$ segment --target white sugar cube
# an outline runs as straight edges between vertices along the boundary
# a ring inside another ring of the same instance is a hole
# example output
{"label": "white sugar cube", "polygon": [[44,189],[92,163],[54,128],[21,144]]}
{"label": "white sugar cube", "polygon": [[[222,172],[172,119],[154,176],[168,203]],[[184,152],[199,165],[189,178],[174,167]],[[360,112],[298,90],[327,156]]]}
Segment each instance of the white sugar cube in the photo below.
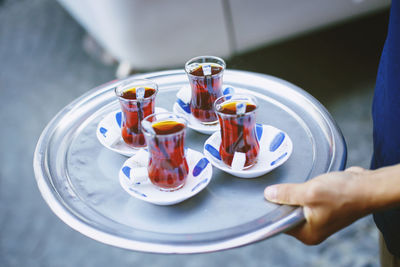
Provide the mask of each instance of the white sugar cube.
{"label": "white sugar cube", "polygon": [[243,170],[244,166],[245,166],[246,158],[246,154],[241,152],[235,152],[234,155],[231,165],[231,168],[238,171]]}

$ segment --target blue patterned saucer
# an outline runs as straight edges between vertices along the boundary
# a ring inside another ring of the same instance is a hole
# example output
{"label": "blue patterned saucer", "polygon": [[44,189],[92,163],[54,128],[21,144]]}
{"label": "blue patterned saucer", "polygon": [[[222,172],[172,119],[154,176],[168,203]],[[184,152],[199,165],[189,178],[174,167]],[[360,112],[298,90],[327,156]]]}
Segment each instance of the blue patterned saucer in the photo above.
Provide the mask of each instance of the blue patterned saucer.
{"label": "blue patterned saucer", "polygon": [[142,149],[137,154],[125,161],[119,172],[119,180],[122,187],[127,193],[136,198],[157,205],[171,205],[179,203],[197,194],[208,185],[212,177],[212,166],[202,153],[191,149],[186,149],[186,157],[189,167],[189,173],[187,177],[185,185],[181,188],[175,191],[169,192],[162,191],[152,184],[146,176],[144,181],[133,181],[133,178],[136,172],[143,176],[143,169],[146,169],[148,158],[148,152]]}
{"label": "blue patterned saucer", "polygon": [[[96,135],[101,144],[107,148],[113,151],[118,153],[129,157],[134,155],[139,149],[136,149],[129,146],[124,142],[121,135],[122,113],[119,109],[115,111],[110,113],[101,120],[98,125],[96,131]],[[163,112],[167,111],[166,109],[157,107],[155,109],[155,113]]]}
{"label": "blue patterned saucer", "polygon": [[220,131],[214,133],[207,139],[204,145],[204,154],[210,161],[213,166],[233,175],[242,178],[253,178],[264,175],[286,162],[292,153],[293,147],[292,141],[288,135],[279,129],[269,125],[256,124],[256,132],[260,147],[257,163],[250,168],[243,170],[235,170],[233,169],[222,161],[220,156],[219,149],[221,141]]}

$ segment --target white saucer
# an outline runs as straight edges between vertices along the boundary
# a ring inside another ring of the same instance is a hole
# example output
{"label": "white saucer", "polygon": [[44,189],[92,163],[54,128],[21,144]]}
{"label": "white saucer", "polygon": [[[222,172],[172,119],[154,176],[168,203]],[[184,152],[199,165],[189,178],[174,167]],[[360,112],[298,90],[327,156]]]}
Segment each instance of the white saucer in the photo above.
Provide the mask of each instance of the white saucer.
{"label": "white saucer", "polygon": [[[96,135],[101,144],[107,148],[113,151],[118,153],[129,157],[134,155],[139,149],[136,149],[129,146],[123,141],[121,134],[122,114],[121,110],[117,110],[112,112],[104,117],[99,123],[96,130]],[[165,112],[167,110],[163,108],[155,107],[155,113]]]}
{"label": "white saucer", "polygon": [[292,142],[289,136],[281,130],[269,125],[256,124],[257,137],[260,145],[260,149],[257,163],[249,169],[241,170],[234,170],[226,165],[221,159],[219,152],[219,149],[221,141],[220,131],[214,133],[207,139],[204,145],[204,154],[210,161],[212,165],[226,172],[238,177],[245,178],[254,178],[265,174],[283,164],[291,155],[293,148]]}
{"label": "white saucer", "polygon": [[161,191],[148,180],[136,183],[132,182],[132,173],[147,166],[148,158],[146,150],[141,150],[141,152],[125,161],[119,172],[119,177],[120,183],[124,190],[132,196],[141,200],[158,205],[172,205],[183,201],[197,194],[208,185],[212,177],[212,166],[202,153],[188,148],[186,152],[186,157],[189,167],[189,173],[187,177],[185,185],[181,188],[175,191],[169,192]]}
{"label": "white saucer", "polygon": [[[188,122],[188,127],[192,129],[201,133],[210,135],[219,130],[219,123],[217,122],[211,125],[204,125],[192,115],[190,109],[191,89],[189,85],[185,85],[177,92],[177,98],[173,106],[173,112],[178,113],[186,118]],[[225,86],[223,90],[223,95],[232,94],[237,91],[231,86]]]}

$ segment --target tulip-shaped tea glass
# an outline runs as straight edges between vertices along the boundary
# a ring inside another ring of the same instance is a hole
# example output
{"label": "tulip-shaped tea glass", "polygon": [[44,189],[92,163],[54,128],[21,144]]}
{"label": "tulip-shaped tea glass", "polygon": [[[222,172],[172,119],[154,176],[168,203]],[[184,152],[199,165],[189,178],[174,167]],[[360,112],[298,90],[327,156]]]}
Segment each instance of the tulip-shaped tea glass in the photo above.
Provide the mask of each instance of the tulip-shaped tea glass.
{"label": "tulip-shaped tea glass", "polygon": [[214,124],[218,122],[218,119],[213,109],[213,105],[216,99],[222,95],[223,74],[226,67],[224,60],[220,58],[212,56],[201,56],[190,59],[185,65],[185,70],[188,76],[189,82],[191,86],[191,99],[190,106],[192,115],[202,123],[205,124]]}
{"label": "tulip-shaped tea glass", "polygon": [[259,151],[259,145],[256,134],[256,111],[258,107],[257,101],[255,97],[248,95],[234,94],[236,95],[226,95],[219,98],[214,102],[214,107],[220,123],[221,141],[219,150],[222,161],[231,168],[240,170],[249,168],[255,164],[256,164]]}
{"label": "tulip-shaped tea glass", "polygon": [[121,131],[122,137],[126,144],[134,148],[140,148],[146,146],[145,138],[141,129],[141,121],[146,117],[154,113],[155,107],[155,100],[158,90],[157,84],[150,80],[144,79],[129,79],[115,88],[115,92],[119,100],[122,112],[123,113],[121,127]]}
{"label": "tulip-shaped tea glass", "polygon": [[179,189],[184,186],[189,170],[185,155],[184,143],[185,139],[185,133],[187,122],[183,117],[169,112],[164,112],[151,115],[145,118],[142,123],[143,129],[148,147],[149,153],[148,175],[151,182],[161,190],[164,191],[174,191]]}

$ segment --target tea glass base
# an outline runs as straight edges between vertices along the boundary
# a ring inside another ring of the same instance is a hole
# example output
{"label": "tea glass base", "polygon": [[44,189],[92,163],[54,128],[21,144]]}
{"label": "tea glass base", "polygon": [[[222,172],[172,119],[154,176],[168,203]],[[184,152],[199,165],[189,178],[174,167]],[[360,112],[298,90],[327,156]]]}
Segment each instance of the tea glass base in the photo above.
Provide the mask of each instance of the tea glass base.
{"label": "tea glass base", "polygon": [[143,149],[147,148],[147,145],[141,146],[134,146],[129,144],[125,142],[126,145],[130,148],[136,150]]}
{"label": "tea glass base", "polygon": [[157,186],[156,186],[160,191],[165,192],[171,192],[176,191],[182,188],[185,184],[186,183],[183,183],[177,187],[173,188],[164,188]]}
{"label": "tea glass base", "polygon": [[[258,161],[256,160],[254,163],[248,166],[242,167],[244,168],[240,170],[245,170],[249,169],[255,165],[256,165]],[[233,170],[232,166],[227,164],[226,163],[222,161],[224,165],[228,167],[228,168]]]}
{"label": "tea glass base", "polygon": [[206,125],[214,125],[218,124],[219,121],[218,120],[210,122],[204,122],[197,119],[201,124]]}

